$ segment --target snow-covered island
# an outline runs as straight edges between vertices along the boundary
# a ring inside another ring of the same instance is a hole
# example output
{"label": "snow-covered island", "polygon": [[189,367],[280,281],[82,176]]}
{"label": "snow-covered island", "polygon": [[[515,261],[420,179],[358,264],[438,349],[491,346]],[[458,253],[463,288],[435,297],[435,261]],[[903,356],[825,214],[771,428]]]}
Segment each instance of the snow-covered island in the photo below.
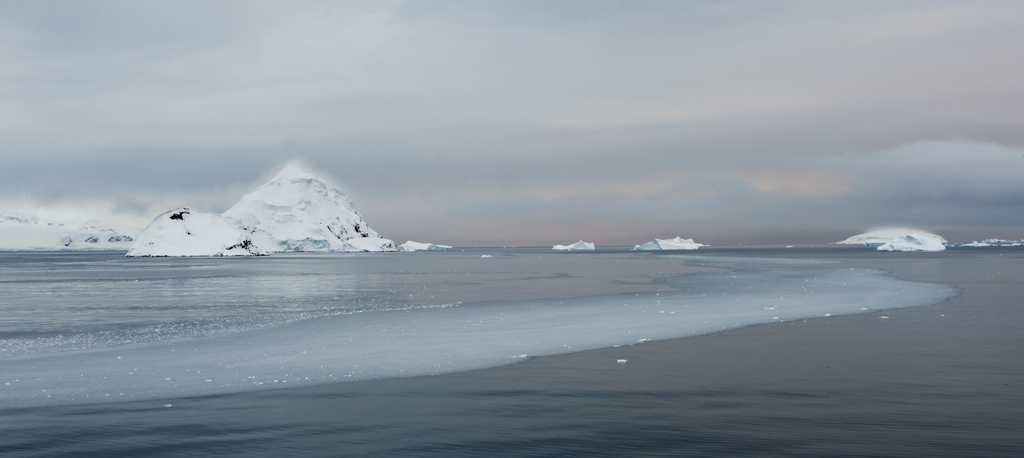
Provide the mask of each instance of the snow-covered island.
{"label": "snow-covered island", "polygon": [[248,194],[223,214],[218,214],[183,208],[172,210],[159,216],[149,225],[129,252],[127,256],[214,256],[257,255],[270,252],[321,251],[364,252],[398,251],[393,241],[383,238],[369,226],[346,195],[323,180],[289,164],[270,181]]}
{"label": "snow-covered island", "polygon": [[238,228],[226,218],[220,214],[183,208],[178,208],[159,215],[139,236],[138,240],[127,253],[127,257],[157,257],[176,256],[181,257],[204,256],[250,256],[267,254],[253,244],[248,234]]}
{"label": "snow-covered island", "polygon": [[945,239],[938,235],[915,229],[905,228],[887,228],[883,229],[875,230],[849,237],[843,241],[835,242],[835,244],[860,245],[871,247],[881,246],[889,243],[897,239],[913,234],[917,234],[925,237],[936,238],[943,244],[948,243]]}
{"label": "snow-covered island", "polygon": [[673,239],[658,239],[639,245],[634,246],[632,250],[695,250],[701,247],[708,246],[703,244],[694,242],[692,238],[688,239],[684,239],[678,236]]}
{"label": "snow-covered island", "polygon": [[933,252],[946,250],[944,243],[945,242],[941,237],[923,234],[913,233],[893,240],[882,245],[877,248],[878,251],[924,251]]}
{"label": "snow-covered island", "polygon": [[575,244],[569,245],[554,245],[552,250],[565,251],[594,251],[596,248],[594,243],[589,243],[581,240]]}
{"label": "snow-covered island", "polygon": [[408,252],[423,251],[444,251],[452,249],[452,246],[444,245],[440,245],[429,243],[425,243],[410,241],[407,242],[398,246],[398,251]]}
{"label": "snow-covered island", "polygon": [[[70,224],[44,221],[37,215],[25,213],[0,212],[0,251],[74,251],[97,250],[127,250],[136,239],[121,229],[115,229],[101,222],[93,221],[80,224]],[[130,233],[135,234],[139,229],[133,229]]]}
{"label": "snow-covered island", "polygon": [[366,222],[346,195],[323,180],[289,164],[269,182],[243,197],[223,215],[244,231],[249,232],[254,243],[262,249],[269,252],[304,251],[397,251],[391,240],[381,238]]}

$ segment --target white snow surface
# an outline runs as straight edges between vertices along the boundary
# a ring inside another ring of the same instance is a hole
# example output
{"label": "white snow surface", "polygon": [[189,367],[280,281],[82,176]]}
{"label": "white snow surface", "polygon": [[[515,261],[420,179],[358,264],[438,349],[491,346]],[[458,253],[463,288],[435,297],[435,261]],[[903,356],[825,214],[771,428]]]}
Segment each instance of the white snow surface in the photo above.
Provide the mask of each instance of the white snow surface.
{"label": "white snow surface", "polygon": [[128,250],[136,238],[97,222],[89,222],[82,224],[66,224],[42,221],[38,215],[22,213],[0,212],[0,251],[74,251],[97,250]]}
{"label": "white snow surface", "polygon": [[398,251],[410,252],[419,251],[442,251],[452,249],[452,246],[444,245],[438,245],[430,243],[425,243],[410,241],[398,246]]}
{"label": "white snow surface", "polygon": [[919,234],[927,237],[938,238],[942,244],[948,243],[945,239],[938,235],[915,229],[907,228],[888,228],[884,229],[875,230],[852,236],[835,244],[844,244],[874,246],[882,245],[899,238],[912,234]]}
{"label": "white snow surface", "polygon": [[677,236],[673,239],[659,239],[639,245],[634,246],[633,250],[695,250],[706,245],[694,242],[693,238],[687,239],[683,239]]}
{"label": "white snow surface", "polygon": [[926,251],[930,252],[945,251],[944,241],[940,237],[914,233],[893,240],[877,248],[878,251]]}
{"label": "white snow surface", "polygon": [[171,210],[160,215],[146,227],[126,255],[130,257],[163,257],[167,256],[178,257],[201,256],[243,256],[264,255],[265,253],[254,245],[249,236],[220,214],[195,210],[184,207]]}
{"label": "white snow surface", "polygon": [[567,251],[592,251],[596,249],[595,244],[586,242],[581,240],[575,244],[569,245],[554,245],[552,250]]}
{"label": "white snow surface", "polygon": [[[223,214],[243,230],[251,234],[252,241],[263,250],[270,252],[299,251],[396,251],[393,241],[380,238],[377,232],[371,229],[346,195],[323,180],[292,165],[288,165],[269,182],[248,194]],[[352,241],[358,238],[368,238],[374,241]]]}

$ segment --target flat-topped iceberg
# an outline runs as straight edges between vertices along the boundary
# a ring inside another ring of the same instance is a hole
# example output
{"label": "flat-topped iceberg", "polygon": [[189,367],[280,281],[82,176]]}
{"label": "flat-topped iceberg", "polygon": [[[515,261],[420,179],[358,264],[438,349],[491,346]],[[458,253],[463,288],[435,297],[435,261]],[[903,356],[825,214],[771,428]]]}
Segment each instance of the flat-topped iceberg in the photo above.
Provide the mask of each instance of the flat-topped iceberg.
{"label": "flat-topped iceberg", "polygon": [[[238,227],[250,234],[253,242],[262,249],[271,252],[294,251],[397,251],[392,241],[380,238],[377,232],[371,229],[346,195],[323,180],[292,165],[288,165],[270,181],[247,195],[223,214]],[[359,238],[369,239],[362,242]]]}
{"label": "flat-topped iceberg", "polygon": [[883,229],[875,230],[853,236],[839,242],[834,242],[837,244],[843,244],[873,246],[880,246],[888,243],[896,239],[912,234],[918,234],[928,237],[936,238],[943,244],[948,242],[940,236],[916,229],[904,228],[887,228]]}
{"label": "flat-topped iceberg", "polygon": [[127,253],[127,257],[179,257],[202,256],[244,256],[265,255],[265,253],[254,245],[248,234],[239,229],[221,214],[195,210],[184,207],[168,211],[160,215],[144,229]]}
{"label": "flat-topped iceberg", "polygon": [[927,251],[931,252],[938,251],[944,251],[946,248],[941,237],[914,233],[893,240],[878,247],[877,251]]}
{"label": "flat-topped iceberg", "polygon": [[452,246],[432,244],[433,243],[425,243],[410,241],[407,242],[398,246],[398,251],[410,252],[421,251],[443,251],[452,249]]}
{"label": "flat-topped iceberg", "polygon": [[135,239],[131,235],[126,235],[119,230],[113,229],[102,223],[68,224],[42,221],[38,215],[24,213],[0,212],[0,251],[76,251],[99,250],[128,250]]}
{"label": "flat-topped iceberg", "polygon": [[586,242],[581,240],[575,244],[569,245],[554,245],[552,250],[567,251],[592,251],[596,249],[595,244]]}
{"label": "flat-topped iceberg", "polygon": [[692,238],[688,239],[684,239],[678,236],[673,239],[658,239],[639,245],[634,246],[632,250],[695,250],[706,245],[694,242]]}

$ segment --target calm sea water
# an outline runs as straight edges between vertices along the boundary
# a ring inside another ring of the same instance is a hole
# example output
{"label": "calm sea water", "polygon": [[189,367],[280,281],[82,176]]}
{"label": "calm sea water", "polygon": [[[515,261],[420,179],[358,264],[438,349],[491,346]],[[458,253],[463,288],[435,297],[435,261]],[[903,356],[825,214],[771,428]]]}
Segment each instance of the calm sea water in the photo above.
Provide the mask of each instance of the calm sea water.
{"label": "calm sea water", "polygon": [[[1024,423],[1022,311],[1024,252],[1006,247],[922,254],[880,253],[857,249],[709,250],[694,258],[619,252],[565,254],[530,249],[400,255],[297,255],[245,260],[185,259],[128,260],[112,253],[0,254],[0,383],[0,395],[11,407],[0,411],[0,453],[4,456],[186,456],[197,455],[430,456],[1020,456]],[[657,337],[702,317],[743,316],[694,333],[740,328],[691,338],[641,343],[624,333],[621,347],[575,352],[614,345],[597,335],[642,331]],[[276,374],[313,376],[309,363],[343,366],[350,351],[362,358],[354,382],[333,383],[342,373],[307,383]],[[81,397],[106,384],[137,394],[186,393],[125,402]],[[544,331],[525,358],[511,354],[504,339],[537,329]],[[863,303],[856,315],[823,317],[828,301]],[[456,351],[422,335],[437,331],[475,352]],[[318,351],[310,342],[321,342],[354,335],[360,341]],[[904,303],[924,294],[931,305],[890,310],[884,302]],[[558,333],[578,348],[551,350],[546,335]],[[391,378],[394,366],[444,375]],[[242,390],[236,380],[243,375],[257,378]],[[32,392],[33,382],[59,397]],[[786,317],[784,312],[817,316],[813,319]],[[279,380],[314,386],[286,388]],[[431,369],[436,354],[447,366]]]}

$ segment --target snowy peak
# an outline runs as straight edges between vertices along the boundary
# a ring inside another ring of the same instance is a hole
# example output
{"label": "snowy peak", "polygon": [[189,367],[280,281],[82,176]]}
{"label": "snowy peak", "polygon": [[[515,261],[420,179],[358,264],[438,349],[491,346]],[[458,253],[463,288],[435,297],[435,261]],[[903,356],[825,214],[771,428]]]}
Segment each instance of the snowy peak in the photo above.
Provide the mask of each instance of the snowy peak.
{"label": "snowy peak", "polygon": [[[288,165],[270,181],[245,196],[223,215],[244,231],[250,233],[254,243],[262,249],[269,251],[365,251],[365,244],[349,243],[353,239],[364,238],[379,239],[377,232],[370,228],[346,195],[323,180],[293,165]],[[394,243],[383,238],[385,243],[370,244],[381,248],[368,251],[395,251]]]}

